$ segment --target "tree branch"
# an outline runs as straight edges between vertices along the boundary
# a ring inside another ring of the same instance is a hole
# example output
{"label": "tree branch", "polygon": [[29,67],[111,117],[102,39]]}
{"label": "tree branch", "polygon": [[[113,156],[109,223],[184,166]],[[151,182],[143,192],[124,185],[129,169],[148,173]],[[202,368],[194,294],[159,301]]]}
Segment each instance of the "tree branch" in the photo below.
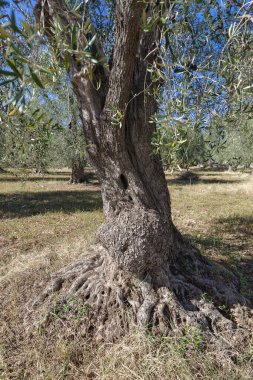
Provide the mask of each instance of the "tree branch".
{"label": "tree branch", "polygon": [[[129,98],[133,77],[133,73],[136,59],[136,55],[139,43],[141,32],[141,19],[142,13],[145,7],[145,3],[137,0],[117,0],[116,5],[116,40],[114,48],[113,61],[109,81],[109,89],[106,100],[105,111],[112,105],[116,108],[122,111],[124,110]],[[123,82],[125,86],[121,86]]]}
{"label": "tree branch", "polygon": [[[62,39],[66,40],[66,45],[71,46],[71,26],[76,25],[78,29],[82,31],[82,20],[68,8],[64,1],[58,0],[38,0],[34,9],[34,13],[37,20],[42,26],[53,46],[57,48],[56,43],[56,38],[54,28],[59,22],[62,30]],[[94,92],[93,97],[97,98],[98,94],[101,98],[101,105],[103,105],[107,91],[109,72],[105,66],[100,64],[93,64],[87,60],[81,58],[87,45],[87,36],[82,32],[79,36],[79,48],[77,53],[69,54],[67,50],[60,53],[60,60],[64,63],[67,54],[70,65],[70,74],[73,84],[78,82],[76,77],[85,77],[85,82],[90,82],[89,85],[90,90]],[[96,34],[96,38],[92,44],[92,49],[97,60],[104,62],[105,60],[104,54],[93,24],[89,33],[93,38]],[[99,89],[95,90],[97,86]],[[89,17],[87,14],[87,20]],[[102,110],[101,106],[100,113]]]}

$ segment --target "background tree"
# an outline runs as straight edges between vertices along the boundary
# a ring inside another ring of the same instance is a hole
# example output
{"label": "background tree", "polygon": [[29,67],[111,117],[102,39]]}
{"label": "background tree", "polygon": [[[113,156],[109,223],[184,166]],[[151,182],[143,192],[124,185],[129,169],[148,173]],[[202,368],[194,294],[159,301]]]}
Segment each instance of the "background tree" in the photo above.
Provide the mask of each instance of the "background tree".
{"label": "background tree", "polygon": [[209,150],[206,146],[203,130],[200,126],[189,121],[175,120],[171,121],[163,118],[160,122],[157,123],[157,129],[153,137],[152,143],[154,152],[160,154],[164,166],[167,168],[172,170],[176,168],[180,169],[189,169],[190,166],[195,166],[199,164],[203,164],[206,162],[209,155]]}
{"label": "background tree", "polygon": [[[29,46],[26,41],[33,31],[32,26],[24,23],[29,32],[26,36],[21,33],[21,41],[17,49],[15,45],[3,42],[2,47],[5,51],[6,62],[13,58],[14,46],[18,57],[21,61],[20,67],[15,70],[20,74],[20,78],[15,71],[1,70],[2,74],[1,100],[3,105],[1,114],[2,120],[1,131],[2,135],[1,160],[5,166],[34,169],[41,173],[46,172],[48,167],[68,166],[72,169],[71,182],[76,183],[85,181],[84,170],[86,163],[85,144],[82,131],[77,103],[69,82],[66,78],[66,70],[53,65],[51,52],[40,45]],[[42,67],[43,73],[47,75],[45,88],[40,79],[30,67],[29,72],[34,74],[27,83],[25,78],[28,71],[22,68],[23,58],[26,53],[29,57],[28,61],[36,67]],[[10,74],[10,79],[4,81],[4,75]],[[29,18],[29,14],[24,13],[25,18]]]}
{"label": "background tree", "polygon": [[[229,114],[222,118],[216,116],[213,119],[204,140],[208,141],[212,151],[212,157],[215,162],[221,164],[226,165],[232,169],[237,169],[238,166],[246,168],[249,168],[253,162],[252,148],[253,138],[252,118],[249,114],[233,115]],[[220,144],[216,144],[218,140]]]}
{"label": "background tree", "polygon": [[87,176],[84,171],[84,169],[87,164],[86,144],[85,141],[77,103],[75,96],[68,80],[65,82],[63,77],[62,79],[54,88],[54,90],[57,94],[57,101],[53,103],[54,105],[54,114],[57,119],[57,115],[61,115],[61,121],[64,126],[62,137],[61,152],[59,151],[59,147],[55,142],[55,159],[62,157],[62,164],[71,168],[71,172],[70,183],[82,183],[87,181]]}
{"label": "background tree", "polygon": [[[163,158],[172,169],[180,163],[187,166],[198,162],[212,161],[217,158],[217,150],[221,148],[220,143],[222,139],[218,132],[222,132],[223,128],[217,129],[210,140],[207,136],[211,129],[214,133],[213,124],[214,120],[230,119],[233,114],[234,124],[245,112],[249,118],[252,113],[252,93],[250,68],[252,64],[252,23],[249,16],[252,3],[228,1],[225,7],[213,1],[209,6],[204,2],[189,1],[185,2],[173,2],[173,8],[174,12],[171,16],[171,20],[166,31],[164,44],[161,48],[163,67],[154,73],[164,80],[164,84],[161,88],[159,101],[160,105],[156,120],[159,126],[153,142],[156,150],[160,152]],[[243,128],[237,128],[237,135],[243,137]],[[230,139],[230,149],[233,150],[233,143]]]}
{"label": "background tree", "polygon": [[[12,12],[5,3],[1,4],[2,14],[1,19],[5,21],[1,30],[1,65],[0,76],[2,80],[1,85],[1,101],[3,106],[1,112],[2,122],[1,131],[3,136],[2,145],[2,163],[6,165],[34,169],[39,172],[45,172],[49,166],[71,166],[79,144],[79,152],[84,158],[84,152],[80,153],[81,149],[85,150],[83,138],[78,139],[76,134],[75,141],[75,146],[69,144],[69,135],[68,130],[70,114],[78,112],[77,103],[73,101],[70,108],[70,104],[68,83],[62,79],[66,72],[57,66],[51,51],[45,44],[34,22],[31,5],[25,6],[24,2],[9,2]],[[57,149],[60,156],[56,159],[54,148],[56,139],[58,143]],[[13,9],[15,9],[19,19],[18,23]],[[58,135],[61,129],[62,138]],[[6,70],[7,64],[10,69]],[[4,80],[7,74],[8,79]]]}
{"label": "background tree", "polygon": [[50,152],[50,145],[55,128],[51,120],[42,113],[44,112],[40,109],[33,111],[30,108],[29,112],[20,115],[8,117],[9,116],[3,117],[2,131],[3,137],[3,147],[2,145],[3,153],[1,159],[5,166],[13,168],[27,168],[34,169],[40,173],[46,173],[49,163],[48,153]]}

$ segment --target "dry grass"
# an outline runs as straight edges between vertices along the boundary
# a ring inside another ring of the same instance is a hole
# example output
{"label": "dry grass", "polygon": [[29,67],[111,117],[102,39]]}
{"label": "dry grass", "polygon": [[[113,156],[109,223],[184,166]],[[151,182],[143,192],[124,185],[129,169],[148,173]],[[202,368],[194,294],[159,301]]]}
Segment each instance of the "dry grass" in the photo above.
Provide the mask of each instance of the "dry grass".
{"label": "dry grass", "polygon": [[[177,338],[170,337],[159,339],[134,328],[130,334],[116,344],[91,347],[86,341],[80,341],[75,333],[75,321],[64,325],[64,334],[58,329],[49,334],[44,331],[39,330],[36,337],[29,339],[23,332],[23,317],[26,304],[37,285],[57,269],[65,265],[85,252],[86,246],[94,240],[94,232],[103,219],[99,189],[96,184],[86,185],[67,185],[68,172],[57,172],[44,176],[29,176],[26,181],[20,181],[17,177],[6,174],[0,174],[0,375],[0,380],[14,379],[53,380],[71,379],[122,380],[156,380],[160,379],[171,380],[211,379],[224,380],[253,379],[253,344],[242,348],[237,354],[237,362],[228,359],[222,351],[203,350],[201,333],[197,330],[186,329],[185,334]],[[183,232],[199,246],[204,254],[233,268],[241,279],[241,291],[252,298],[253,280],[253,178],[251,174],[234,173],[200,172],[200,181],[193,184],[178,181],[176,176],[168,176],[168,181],[171,191],[174,221]]]}
{"label": "dry grass", "polygon": [[241,280],[242,286],[242,292],[253,299],[253,213],[253,175],[250,173],[210,172],[201,172],[200,181],[192,185],[183,183],[172,178],[167,179],[170,186],[171,184],[172,206],[174,213],[174,222],[186,236],[187,236],[199,247],[204,254],[228,266],[237,272]]}

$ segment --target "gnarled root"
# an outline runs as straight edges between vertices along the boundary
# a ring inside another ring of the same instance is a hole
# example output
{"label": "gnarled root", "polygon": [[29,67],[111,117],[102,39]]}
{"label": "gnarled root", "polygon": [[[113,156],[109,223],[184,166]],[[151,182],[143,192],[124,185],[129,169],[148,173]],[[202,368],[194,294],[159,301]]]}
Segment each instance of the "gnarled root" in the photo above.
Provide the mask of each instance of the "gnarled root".
{"label": "gnarled root", "polygon": [[112,261],[104,248],[95,246],[96,254],[86,259],[61,270],[55,274],[47,287],[32,304],[32,314],[29,308],[29,317],[35,320],[42,310],[46,310],[43,325],[49,325],[54,320],[59,320],[65,322],[73,319],[78,322],[78,331],[84,336],[89,336],[97,340],[102,339],[112,341],[124,334],[132,323],[147,326],[154,333],[166,334],[172,331],[178,331],[187,324],[199,326],[205,335],[213,338],[228,336],[231,343],[231,332],[234,338],[249,335],[253,325],[253,314],[246,299],[240,295],[236,278],[230,273],[207,261],[193,247],[183,251],[173,263],[166,263],[162,266],[150,270],[140,278],[135,277],[118,269]]}

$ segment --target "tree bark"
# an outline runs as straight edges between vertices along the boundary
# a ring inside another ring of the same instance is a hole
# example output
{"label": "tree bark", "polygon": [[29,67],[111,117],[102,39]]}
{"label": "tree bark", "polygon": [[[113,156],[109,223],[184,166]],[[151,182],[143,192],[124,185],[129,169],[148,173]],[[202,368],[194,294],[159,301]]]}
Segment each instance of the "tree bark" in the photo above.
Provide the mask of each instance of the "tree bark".
{"label": "tree bark", "polygon": [[147,69],[158,55],[150,52],[159,44],[159,32],[158,27],[148,33],[140,32],[141,14],[145,11],[145,5],[140,2],[132,1],[117,2],[116,11],[116,40],[114,51],[113,65],[108,79],[105,77],[106,87],[106,93],[95,91],[88,77],[76,71],[75,65],[72,66],[73,85],[79,101],[85,135],[88,142],[88,151],[91,161],[95,167],[101,184],[105,221],[98,231],[97,236],[100,241],[120,267],[128,271],[139,273],[160,265],[177,253],[180,234],[176,230],[172,222],[169,195],[160,157],[152,154],[151,141],[155,126],[151,121],[151,117],[157,111],[157,106],[153,91],[151,76]]}

